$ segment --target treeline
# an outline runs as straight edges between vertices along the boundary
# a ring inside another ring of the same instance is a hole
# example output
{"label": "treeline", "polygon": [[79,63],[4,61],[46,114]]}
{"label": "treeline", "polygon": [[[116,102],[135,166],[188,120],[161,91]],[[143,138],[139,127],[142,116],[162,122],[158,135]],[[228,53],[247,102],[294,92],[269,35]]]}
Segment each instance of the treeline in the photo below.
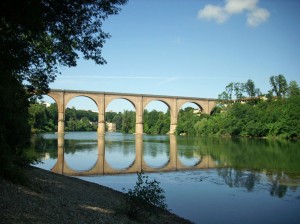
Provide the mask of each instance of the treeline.
{"label": "treeline", "polygon": [[[57,105],[54,103],[47,107],[45,104],[38,103],[30,104],[29,113],[29,122],[31,129],[32,133],[45,132],[53,132],[57,131],[58,118]],[[65,131],[96,131],[98,126],[98,113],[90,110],[77,110],[74,108],[67,108],[65,112]],[[169,112],[165,113],[158,111],[154,110],[150,112],[146,110],[144,112],[144,132],[148,134],[165,134],[169,131],[170,125],[170,117]],[[136,113],[133,111],[129,111],[125,110],[124,112],[105,112],[105,121],[109,123],[115,123],[117,131],[125,133],[135,133],[136,117]]]}
{"label": "treeline", "polygon": [[[288,85],[284,75],[270,76],[271,89],[266,94],[262,94],[260,90],[256,88],[253,81],[249,80],[245,83],[230,83],[219,96],[219,102],[210,115],[204,114],[190,107],[188,107],[179,111],[176,133],[178,135],[200,136],[261,137],[276,137],[288,139],[298,139],[300,135],[300,89],[296,81],[291,81]],[[33,132],[53,132],[57,130],[57,107],[54,103],[50,107],[40,104],[32,104],[29,110],[30,114],[29,121]],[[97,131],[97,126],[98,114],[91,111],[77,110],[74,108],[67,108],[65,115],[65,131]],[[150,112],[146,110],[144,112],[144,133],[151,134],[168,134],[170,127],[170,111],[164,112],[154,110]],[[116,130],[125,133],[135,133],[136,115],[134,111],[124,111],[123,113],[119,112],[106,112],[105,116],[106,122],[116,123]]]}
{"label": "treeline", "polygon": [[235,103],[229,105],[220,112],[210,116],[203,115],[192,127],[194,129],[197,136],[213,135],[216,136],[230,136],[253,137],[277,137],[289,139],[300,138],[300,96],[296,96],[283,99],[279,99],[271,101],[260,101],[253,105],[250,103]]}
{"label": "treeline", "polygon": [[[190,110],[186,110],[186,114],[182,115],[178,122],[177,134],[185,134],[199,136],[223,136],[260,137],[276,137],[288,139],[299,139],[300,135],[300,90],[297,82],[293,81],[288,85],[283,75],[279,75],[270,77],[270,83],[272,88],[267,94],[262,95],[259,90],[255,88],[254,82],[248,79],[247,83],[231,83],[227,86],[225,91],[219,95],[219,103],[211,115],[195,114]],[[232,98],[235,94],[235,99]]]}
{"label": "treeline", "polygon": [[[58,116],[57,105],[54,103],[47,107],[45,104],[36,103],[30,105],[29,110],[29,124],[33,133],[40,132],[57,132]],[[77,110],[74,108],[67,108],[65,111],[65,131],[96,131],[97,127],[98,113],[94,112],[90,110],[86,111],[87,110]]]}
{"label": "treeline", "polygon": [[[144,133],[151,134],[166,134],[169,132],[170,126],[170,114],[168,110],[166,113],[159,111],[153,110],[149,112],[148,110],[144,110],[144,116],[143,114],[144,122]],[[136,117],[136,113],[133,111],[124,111],[123,113],[119,112],[120,113],[112,112],[106,112],[105,116],[106,120],[106,122],[111,122],[116,124],[116,129],[124,133],[135,133]]]}

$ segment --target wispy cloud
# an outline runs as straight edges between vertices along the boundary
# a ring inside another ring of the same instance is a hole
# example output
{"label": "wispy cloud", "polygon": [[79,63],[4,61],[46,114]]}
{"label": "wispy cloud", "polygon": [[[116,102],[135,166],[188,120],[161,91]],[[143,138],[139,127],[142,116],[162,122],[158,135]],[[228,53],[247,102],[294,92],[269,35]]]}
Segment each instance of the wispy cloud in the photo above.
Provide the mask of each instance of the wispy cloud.
{"label": "wispy cloud", "polygon": [[250,27],[255,27],[266,21],[270,16],[270,12],[266,9],[257,7],[259,0],[225,0],[225,6],[214,5],[208,4],[202,9],[198,11],[198,19],[212,20],[220,24],[226,22],[232,15],[237,14],[246,13],[247,21],[247,25],[252,26]]}
{"label": "wispy cloud", "polygon": [[80,84],[81,83],[85,80],[89,82],[93,79],[99,80],[103,79],[110,80],[124,80],[125,83],[127,79],[128,80],[132,80],[132,82],[140,80],[147,80],[158,81],[153,85],[160,86],[165,85],[179,80],[183,82],[185,81],[192,82],[190,81],[203,80],[220,80],[227,79],[227,77],[225,77],[217,75],[193,76],[180,75],[178,76],[110,76],[88,75],[62,75],[59,80],[56,81],[56,83]]}
{"label": "wispy cloud", "polygon": [[69,75],[65,75],[61,77],[65,78],[78,79],[78,78],[93,79],[163,79],[166,77],[154,76],[112,76],[94,75],[72,75],[74,76]]}
{"label": "wispy cloud", "polygon": [[179,77],[168,77],[166,78],[162,81],[158,83],[157,82],[157,86],[163,85],[169,83],[173,82],[179,79],[183,79]]}

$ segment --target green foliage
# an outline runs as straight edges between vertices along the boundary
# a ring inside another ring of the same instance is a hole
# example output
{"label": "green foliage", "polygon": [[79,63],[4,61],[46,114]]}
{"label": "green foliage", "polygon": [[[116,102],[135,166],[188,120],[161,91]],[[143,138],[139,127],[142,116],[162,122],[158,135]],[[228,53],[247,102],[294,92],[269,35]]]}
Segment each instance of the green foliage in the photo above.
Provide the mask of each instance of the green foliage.
{"label": "green foliage", "polygon": [[1,61],[1,71],[6,71],[11,75],[17,75],[20,81],[24,81],[27,89],[40,93],[48,90],[48,84],[54,81],[58,70],[59,65],[72,67],[76,66],[76,62],[79,57],[77,53],[81,52],[84,59],[91,59],[98,64],[102,64],[106,63],[101,54],[101,50],[105,41],[111,36],[102,30],[102,23],[108,16],[117,14],[120,10],[119,6],[125,4],[127,0],[116,0],[112,1],[92,0],[88,1],[80,0],[75,3],[67,0],[38,0],[34,1],[26,0],[21,1],[9,0],[2,0],[0,4],[1,14],[0,24],[1,36],[0,46],[2,50],[0,55]]}
{"label": "green foliage", "polygon": [[167,134],[170,128],[170,114],[168,110],[166,113],[164,113],[160,111],[153,110],[150,112],[149,113],[146,109],[144,112],[144,132],[148,134]]}
{"label": "green foliage", "polygon": [[98,114],[95,112],[90,111],[92,110],[85,111],[87,110],[77,110],[74,108],[67,108],[65,114],[66,121],[66,125],[65,130],[68,131],[96,131],[98,123],[97,122],[98,118]]}
{"label": "green foliage", "polygon": [[[43,104],[36,103],[30,105],[29,110],[29,124],[33,133],[44,132],[53,132],[57,131],[57,105],[54,103],[47,107]],[[97,131],[97,124],[98,114],[89,110],[88,111],[82,110],[77,110],[74,108],[67,108],[65,115],[66,120],[66,124],[65,131]]]}
{"label": "green foliage", "polygon": [[182,108],[179,112],[178,118],[178,122],[176,132],[179,136],[181,134],[192,135],[190,136],[196,135],[194,125],[203,118],[205,118],[205,115],[201,115],[201,113],[199,112],[195,112],[193,107],[188,107],[183,110]]}
{"label": "green foliage", "polygon": [[[169,131],[170,127],[170,114],[168,110],[166,113],[159,111],[154,110],[150,112],[146,110],[145,110],[143,115],[144,121],[144,132],[148,134],[165,134]],[[135,131],[135,125],[136,113],[132,111],[124,111],[123,113],[119,112],[120,113],[112,112],[106,112],[105,116],[106,120],[106,122],[111,122],[116,123],[116,129],[123,132],[124,133],[134,133]]]}
{"label": "green foliage", "polygon": [[[219,95],[221,109],[221,113],[213,113],[212,116],[202,117],[194,126],[196,135],[202,136],[206,135],[229,136],[256,137],[282,138],[287,139],[300,139],[300,90],[297,83],[293,80],[288,87],[287,83],[283,75],[279,75],[270,77],[270,83],[272,88],[267,95],[267,100],[265,101],[256,97],[252,99],[246,99],[245,102],[231,101],[229,100],[232,93],[233,92],[237,93],[236,86],[240,86],[235,83],[231,83],[226,87],[226,91]],[[248,80],[244,87],[251,98],[260,92],[255,88],[253,81]],[[274,92],[277,97],[272,97]]]}
{"label": "green foliage", "polygon": [[[40,132],[47,132],[56,131],[57,125],[57,110],[55,111],[56,115],[52,115],[53,105],[50,106],[52,107],[48,109],[45,105],[41,104],[31,104],[29,108],[29,119],[28,121],[30,126],[33,133]],[[56,121],[56,123],[53,122]]]}
{"label": "green foliage", "polygon": [[[29,122],[31,129],[33,133],[40,132],[55,132],[57,129],[57,108],[56,104],[51,104],[49,108],[44,105],[35,103],[30,105],[29,112]],[[97,131],[97,123],[98,115],[96,112],[81,110],[77,110],[74,108],[67,108],[65,112],[66,125],[65,128],[66,131]],[[144,116],[144,132],[150,134],[165,134],[169,131],[170,125],[170,116],[169,112],[165,113],[156,111],[154,110],[149,112],[145,109]],[[116,123],[116,129],[125,133],[135,133],[135,127],[136,123],[135,121],[136,117],[136,113],[133,111],[124,111],[123,113],[109,112],[105,113],[106,122]]]}
{"label": "green foliage", "polygon": [[227,102],[233,100],[233,94],[235,95],[235,99],[241,99],[247,97],[253,98],[258,96],[261,95],[261,91],[257,87],[256,89],[255,84],[250,78],[246,83],[242,83],[238,82],[234,83],[232,82],[228,84],[225,88],[225,92],[224,90],[221,94],[219,94],[218,98],[220,101],[221,102]]}
{"label": "green foliage", "polygon": [[289,97],[298,96],[300,96],[300,89],[297,82],[295,81],[291,81],[289,84],[288,88],[287,93]]}
{"label": "green foliage", "polygon": [[122,129],[122,118],[123,120],[122,116],[123,116],[121,112],[118,113],[114,112],[106,112],[105,115],[105,121],[111,123],[115,123],[116,125],[116,129],[117,131],[121,131]]}
{"label": "green foliage", "polygon": [[27,95],[22,86],[15,78],[9,76],[0,80],[0,97],[1,101],[0,108],[1,113],[0,124],[0,176],[10,179],[16,182],[24,182],[24,177],[22,171],[23,167],[27,164],[28,158],[26,158],[25,149],[29,146],[30,130],[27,120],[28,120],[28,109],[29,103],[27,100]]}
{"label": "green foliage", "polygon": [[121,129],[123,133],[135,133],[135,123],[136,113],[133,111],[128,111],[126,109],[122,115],[122,129]]}
{"label": "green foliage", "polygon": [[[1,103],[0,136],[0,155],[1,169],[0,174],[7,177],[8,170],[12,172],[21,169],[24,162],[28,164],[23,158],[23,152],[30,138],[30,128],[28,124],[28,93],[39,95],[49,90],[49,84],[55,80],[59,66],[76,66],[80,51],[85,59],[91,59],[98,64],[106,63],[101,54],[101,50],[109,34],[102,31],[102,23],[108,16],[117,14],[120,10],[119,6],[125,4],[127,0],[111,0],[107,1],[97,0],[84,1],[80,0],[75,2],[66,0],[25,0],[21,1],[13,0],[1,0],[0,5],[0,94]],[[33,129],[40,130],[45,119],[45,112],[42,107],[33,108],[30,123]],[[56,120],[52,119],[53,123],[57,124]],[[47,129],[52,129],[51,125]]]}
{"label": "green foliage", "polygon": [[272,88],[271,91],[278,97],[285,97],[287,93],[288,89],[288,85],[286,80],[284,76],[281,74],[280,74],[276,76],[271,76],[270,79],[270,83]]}
{"label": "green foliage", "polygon": [[300,138],[300,96],[296,97],[292,97],[285,99],[279,99],[275,101],[269,101],[261,102],[255,105],[236,103],[227,108],[226,112],[203,118],[195,124],[195,129],[196,135],[216,135],[231,136],[254,137],[273,137],[289,139],[293,139]]}
{"label": "green foliage", "polygon": [[129,201],[128,200],[127,209],[128,209],[127,213],[131,215],[134,215],[134,213],[138,212],[136,204],[144,203],[147,205],[152,205],[162,209],[167,209],[167,205],[165,203],[165,199],[164,190],[159,185],[160,183],[154,179],[155,180],[149,180],[147,176],[142,173],[137,173],[137,179],[136,184],[133,189],[129,189],[126,194]]}

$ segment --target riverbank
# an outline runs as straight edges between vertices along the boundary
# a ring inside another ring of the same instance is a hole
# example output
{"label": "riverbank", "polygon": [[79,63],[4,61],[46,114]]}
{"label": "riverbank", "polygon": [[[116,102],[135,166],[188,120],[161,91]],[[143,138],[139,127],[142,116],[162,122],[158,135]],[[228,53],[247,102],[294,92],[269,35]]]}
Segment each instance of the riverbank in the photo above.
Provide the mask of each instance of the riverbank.
{"label": "riverbank", "polygon": [[0,223],[19,223],[43,223],[47,224],[68,223],[167,223],[184,223],[191,223],[169,212],[157,209],[141,208],[140,214],[132,220],[124,213],[125,194],[103,186],[81,180],[76,178],[60,175],[36,168],[31,168],[25,171],[29,181],[28,186],[19,186],[0,178]]}

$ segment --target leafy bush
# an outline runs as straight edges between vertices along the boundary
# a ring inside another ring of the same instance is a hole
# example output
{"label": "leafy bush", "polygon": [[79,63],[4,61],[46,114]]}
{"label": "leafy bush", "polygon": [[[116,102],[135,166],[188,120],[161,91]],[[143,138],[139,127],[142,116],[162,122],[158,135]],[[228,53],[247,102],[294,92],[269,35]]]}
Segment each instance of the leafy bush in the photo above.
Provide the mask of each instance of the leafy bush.
{"label": "leafy bush", "polygon": [[[158,185],[161,183],[155,180],[149,180],[147,175],[145,175],[141,172],[142,173],[137,173],[138,178],[136,184],[133,189],[129,189],[126,193],[127,198],[125,206],[125,213],[131,218],[136,218],[142,210],[140,208],[144,207],[145,206],[155,206],[161,209],[167,210],[167,206],[165,203],[165,197],[163,188],[162,188]],[[124,187],[123,190],[125,190]]]}

